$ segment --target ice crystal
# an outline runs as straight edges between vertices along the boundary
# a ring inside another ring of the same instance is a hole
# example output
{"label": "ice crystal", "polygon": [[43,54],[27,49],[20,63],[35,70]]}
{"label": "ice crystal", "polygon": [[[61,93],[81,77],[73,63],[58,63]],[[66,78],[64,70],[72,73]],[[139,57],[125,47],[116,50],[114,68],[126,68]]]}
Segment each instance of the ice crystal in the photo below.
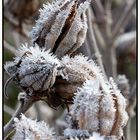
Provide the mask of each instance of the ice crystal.
{"label": "ice crystal", "polygon": [[82,138],[88,138],[90,135],[88,131],[87,130],[73,129],[68,128],[64,130],[64,136],[69,138],[72,137],[70,138],[74,137],[73,138],[77,137]]}

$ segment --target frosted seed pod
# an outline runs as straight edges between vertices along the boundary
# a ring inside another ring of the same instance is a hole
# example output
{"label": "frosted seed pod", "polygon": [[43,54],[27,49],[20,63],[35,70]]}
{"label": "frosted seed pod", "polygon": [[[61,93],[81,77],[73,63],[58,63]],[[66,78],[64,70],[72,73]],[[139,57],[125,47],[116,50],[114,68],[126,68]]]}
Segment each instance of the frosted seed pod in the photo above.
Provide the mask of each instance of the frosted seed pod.
{"label": "frosted seed pod", "polygon": [[29,47],[26,43],[26,45],[24,45],[18,50],[14,61],[10,62],[8,62],[5,66],[5,68],[8,74],[11,76],[15,75],[14,78],[17,83],[26,91],[29,91],[31,95],[32,92],[42,92],[52,87],[55,81],[55,80],[57,73],[58,70],[57,69],[60,65],[59,61],[55,56],[51,54],[49,50],[47,51],[44,50],[46,49],[40,49],[39,46],[31,47],[33,46]]}
{"label": "frosted seed pod", "polygon": [[12,140],[26,140],[24,139],[29,140],[55,140],[57,139],[54,132],[53,133],[53,129],[49,127],[46,123],[42,121],[43,122],[37,122],[36,120],[32,120],[28,118],[22,114],[21,117],[21,119],[15,118],[15,122],[14,126],[16,131],[14,136]]}
{"label": "frosted seed pod", "polygon": [[59,1],[55,1],[51,4],[47,4],[42,7],[44,8],[40,10],[40,16],[36,23],[31,32],[31,36],[33,43],[37,43],[40,47],[44,47],[44,45],[47,49],[51,49],[52,52],[56,54],[58,58],[60,58],[66,54],[71,54],[74,52],[84,43],[86,35],[87,29],[87,20],[86,15],[85,13],[90,3],[90,0],[78,1],[80,0],[68,0],[62,1],[64,0],[57,0]]}
{"label": "frosted seed pod", "polygon": [[66,55],[61,60],[61,65],[63,68],[58,71],[58,76],[56,78],[56,82],[54,86],[57,92],[58,95],[59,93],[59,96],[65,99],[72,100],[75,92],[77,91],[78,87],[81,87],[86,80],[89,79],[96,79],[98,75],[101,75],[100,78],[102,78],[102,76],[100,73],[100,71],[99,67],[95,64],[93,60],[90,60],[86,57],[82,55],[78,55],[73,57]]}
{"label": "frosted seed pod", "polygon": [[[109,136],[115,136],[115,138],[119,139],[123,136],[123,132],[122,130],[124,126],[125,126],[128,119],[128,116],[126,110],[126,101],[125,99],[119,91],[116,86],[112,79],[110,79],[109,84],[108,86],[104,81],[104,84],[106,84],[105,88],[102,86],[103,82],[102,80],[102,84],[98,78],[94,80],[88,80],[84,83],[83,87],[79,88],[75,94],[74,103],[70,108],[70,113],[78,122],[78,126],[76,126],[80,129],[87,130],[90,132],[99,132],[101,136],[105,136],[109,138]],[[107,85],[110,90],[107,90]]]}

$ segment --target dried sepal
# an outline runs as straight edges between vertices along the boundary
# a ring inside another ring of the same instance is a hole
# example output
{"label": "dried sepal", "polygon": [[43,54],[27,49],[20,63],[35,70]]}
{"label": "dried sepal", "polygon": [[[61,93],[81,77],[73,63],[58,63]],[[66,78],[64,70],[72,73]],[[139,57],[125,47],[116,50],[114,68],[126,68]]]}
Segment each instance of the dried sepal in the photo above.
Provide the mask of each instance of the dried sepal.
{"label": "dried sepal", "polygon": [[67,53],[71,54],[72,53],[78,48],[82,45],[85,39],[87,30],[87,22],[85,12],[89,5],[90,1],[90,0],[81,1],[75,0],[64,0],[66,1],[58,0],[60,1],[55,1],[51,4],[44,5],[42,10],[41,8],[40,12],[40,16],[36,23],[31,32],[31,37],[34,43],[37,43],[40,47],[44,47],[44,45],[47,49],[51,49],[59,58],[63,56]]}
{"label": "dried sepal", "polygon": [[23,140],[27,139],[30,140],[55,140],[57,139],[53,130],[53,129],[49,127],[46,123],[42,121],[43,122],[37,122],[36,120],[32,120],[29,118],[25,118],[27,117],[22,114],[20,119],[15,118],[15,121],[14,128],[16,131],[14,136],[12,140],[20,140],[18,139]]}
{"label": "dried sepal", "polygon": [[24,45],[17,51],[16,56],[14,61],[8,62],[5,66],[5,68],[7,72],[10,76],[13,76],[14,74],[14,79],[24,90],[30,92],[28,93],[42,92],[53,86],[57,73],[58,70],[57,69],[60,65],[59,61],[55,56],[51,54],[49,50],[47,51],[44,50],[46,49],[40,49],[39,46],[31,47],[33,46],[29,47],[26,43],[26,45]]}

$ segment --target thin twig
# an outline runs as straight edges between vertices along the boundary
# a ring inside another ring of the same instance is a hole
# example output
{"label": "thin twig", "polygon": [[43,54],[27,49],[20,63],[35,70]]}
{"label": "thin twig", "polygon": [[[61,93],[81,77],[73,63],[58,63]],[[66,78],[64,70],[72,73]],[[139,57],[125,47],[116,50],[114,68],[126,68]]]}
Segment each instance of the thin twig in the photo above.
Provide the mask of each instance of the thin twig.
{"label": "thin twig", "polygon": [[93,28],[97,42],[102,49],[105,49],[105,41],[102,33],[100,29],[100,27],[96,22],[96,18],[92,9],[91,6],[89,8],[91,12],[91,19],[92,17],[91,21],[92,21]]}
{"label": "thin twig", "polygon": [[101,69],[105,76],[105,78],[107,78],[105,72],[101,57],[101,55],[97,45],[94,33],[92,25],[91,17],[91,13],[89,12],[91,12],[89,8],[88,11],[88,22],[89,26],[88,24],[89,28],[89,31],[88,29],[90,36],[89,37],[91,38],[89,38],[91,42],[90,46],[91,44],[94,50],[94,52],[97,58],[97,61],[99,65],[101,68]]}
{"label": "thin twig", "polygon": [[16,111],[10,120],[4,127],[4,138],[6,139],[7,138],[9,133],[13,131],[14,120],[15,116],[16,118],[20,118],[21,113],[25,113],[31,106],[34,102],[34,100],[28,97],[24,97],[26,98],[22,100],[20,100],[20,104]]}
{"label": "thin twig", "polygon": [[105,7],[106,15],[106,34],[109,39],[110,39],[112,34],[111,30],[112,20],[112,11],[111,13],[112,0],[107,0],[106,3]]}
{"label": "thin twig", "polygon": [[4,18],[8,23],[9,21],[9,24],[13,27],[16,32],[17,32],[25,38],[29,37],[28,36],[21,28],[20,29],[19,22],[13,18],[13,17],[9,12],[5,11],[4,12]]}
{"label": "thin twig", "polygon": [[91,3],[91,4],[95,11],[97,15],[97,16],[101,18],[101,16],[104,16],[104,9],[102,4],[100,0],[92,0]]}
{"label": "thin twig", "polygon": [[129,15],[132,13],[134,6],[135,8],[136,1],[135,0],[131,3],[133,4],[127,5],[127,6],[123,12],[120,18],[116,24],[113,31],[113,38],[117,38],[116,37],[120,32],[120,31],[128,22],[131,16]]}
{"label": "thin twig", "polygon": [[41,112],[40,109],[40,105],[37,101],[34,105],[37,115],[37,120],[40,121],[41,121],[43,117]]}
{"label": "thin twig", "polygon": [[10,45],[9,43],[4,40],[4,45],[5,49],[6,49],[11,52],[11,53],[15,55],[16,49],[15,50],[14,46]]}
{"label": "thin twig", "polygon": [[136,106],[136,83],[135,81],[134,85],[133,85],[128,98],[129,100],[129,104],[127,108],[127,110],[129,114],[129,115],[132,119],[135,115],[135,111],[134,110]]}

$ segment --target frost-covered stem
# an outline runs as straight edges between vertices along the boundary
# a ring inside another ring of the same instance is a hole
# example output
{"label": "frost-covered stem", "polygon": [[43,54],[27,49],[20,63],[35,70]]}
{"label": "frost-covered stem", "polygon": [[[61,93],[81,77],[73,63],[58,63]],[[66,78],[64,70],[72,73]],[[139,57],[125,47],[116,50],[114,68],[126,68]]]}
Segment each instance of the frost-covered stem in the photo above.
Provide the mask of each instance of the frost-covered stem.
{"label": "frost-covered stem", "polygon": [[32,105],[34,102],[34,100],[28,97],[24,97],[26,98],[22,100],[20,100],[20,105],[19,106],[10,120],[4,127],[4,138],[6,139],[7,136],[8,138],[8,134],[12,131],[13,131],[14,118],[17,117],[15,118],[20,118],[21,113],[25,113]]}
{"label": "frost-covered stem", "polygon": [[34,105],[37,115],[37,119],[38,121],[42,120],[43,117],[41,112],[40,111],[40,107],[38,102],[37,101]]}
{"label": "frost-covered stem", "polygon": [[92,6],[97,14],[97,18],[101,18],[104,17],[104,9],[102,4],[100,0],[92,0],[91,3]]}
{"label": "frost-covered stem", "polygon": [[90,14],[91,14],[92,19],[91,19],[93,27],[93,29],[95,33],[95,35],[97,42],[101,48],[102,47],[104,50],[105,48],[105,42],[104,37],[98,25],[97,23],[96,25],[96,19],[93,11],[91,7],[91,5],[89,8],[91,12]]}
{"label": "frost-covered stem", "polygon": [[92,47],[94,50],[95,56],[97,57],[97,61],[102,70],[103,73],[106,78],[107,78],[105,72],[101,57],[101,55],[97,45],[94,33],[92,25],[91,16],[91,12],[89,8],[88,11],[88,21],[89,31],[89,35],[90,39],[89,37],[91,44],[89,44],[93,46]]}
{"label": "frost-covered stem", "polygon": [[80,52],[89,57],[90,58],[92,58],[92,53],[90,49],[90,45],[89,44],[88,39],[87,37],[83,45],[79,48]]}
{"label": "frost-covered stem", "polygon": [[15,54],[16,50],[15,48],[6,41],[4,39],[4,45],[5,49],[6,49],[12,53],[13,54]]}
{"label": "frost-covered stem", "polygon": [[128,4],[124,11],[123,12],[120,18],[116,24],[113,31],[113,38],[114,38],[119,34],[121,29],[127,24],[131,16],[130,15],[132,12],[134,7],[135,7],[136,2],[137,1],[133,0],[132,4]]}
{"label": "frost-covered stem", "polygon": [[[104,60],[103,58],[104,63],[107,76],[107,77],[111,77],[110,76],[114,78],[116,78],[117,74],[117,65],[116,52],[114,47],[109,47],[105,50],[104,55]],[[109,45],[107,46],[111,46],[113,45]]]}
{"label": "frost-covered stem", "polygon": [[112,17],[111,8],[112,4],[112,0],[107,0],[105,7],[106,15],[106,33],[108,38],[111,38],[112,32],[111,31]]}

